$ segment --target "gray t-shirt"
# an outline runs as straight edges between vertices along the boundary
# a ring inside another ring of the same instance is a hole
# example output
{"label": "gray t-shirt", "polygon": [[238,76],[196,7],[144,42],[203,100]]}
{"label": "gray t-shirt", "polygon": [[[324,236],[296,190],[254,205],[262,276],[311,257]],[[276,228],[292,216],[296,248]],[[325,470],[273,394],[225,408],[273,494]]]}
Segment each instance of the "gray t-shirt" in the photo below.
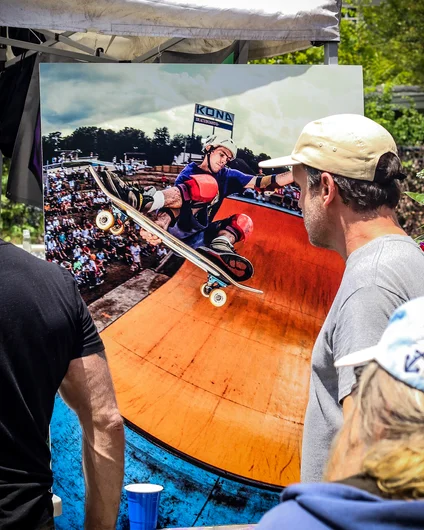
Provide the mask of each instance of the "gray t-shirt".
{"label": "gray t-shirt", "polygon": [[333,368],[334,361],[347,354],[377,344],[394,309],[406,301],[424,295],[424,254],[419,247],[410,237],[398,235],[387,235],[375,239],[353,252],[349,257],[340,287],[314,346],[312,358],[309,398],[305,419],[302,453],[301,478],[303,482],[312,482],[321,481],[327,460],[331,443],[342,424],[343,414],[341,403],[344,398],[349,395],[356,380],[353,367]]}

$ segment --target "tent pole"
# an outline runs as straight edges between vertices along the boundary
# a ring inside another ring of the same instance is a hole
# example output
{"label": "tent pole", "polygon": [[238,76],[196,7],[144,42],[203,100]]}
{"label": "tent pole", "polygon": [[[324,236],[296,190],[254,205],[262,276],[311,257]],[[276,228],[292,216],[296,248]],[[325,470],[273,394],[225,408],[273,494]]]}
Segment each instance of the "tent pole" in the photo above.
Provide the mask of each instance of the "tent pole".
{"label": "tent pole", "polygon": [[[61,42],[67,45],[85,52],[91,55],[96,55],[96,50],[82,44],[78,42],[74,41],[64,34],[56,34],[47,30],[36,29],[36,31],[42,34],[49,39],[48,43],[52,40],[57,42]],[[112,61],[116,61],[116,59],[103,53],[100,53],[100,56],[108,58]]]}
{"label": "tent pole", "polygon": [[[7,46],[5,45],[0,45],[0,72],[4,70],[6,66],[7,54]],[[4,27],[0,27],[0,36],[6,36],[6,28]]]}
{"label": "tent pole", "polygon": [[[5,63],[5,68],[7,68],[18,62],[22,60],[22,56],[18,56],[12,59],[11,59]],[[43,44],[46,48],[54,45],[57,43],[56,39],[52,39],[43,43]],[[39,52],[35,51],[28,51],[25,56],[27,58]],[[68,32],[63,33],[63,35],[67,36],[71,36],[76,32],[70,31]]]}
{"label": "tent pole", "polygon": [[324,45],[324,64],[327,65],[337,65],[338,63],[338,42],[325,42]]}
{"label": "tent pole", "polygon": [[[86,54],[78,53],[66,50],[57,49],[52,47],[45,47],[47,46],[3,37],[0,37],[0,44],[3,44],[36,51],[37,52],[46,52],[50,54],[55,55],[66,57],[70,57],[77,60],[85,62],[108,63],[112,62],[111,59],[99,56],[95,56]],[[117,60],[114,62],[118,62]]]}
{"label": "tent pole", "polygon": [[234,54],[235,54],[234,63],[237,64],[247,64],[248,60],[249,42],[250,41],[241,40],[236,42],[236,48]]}

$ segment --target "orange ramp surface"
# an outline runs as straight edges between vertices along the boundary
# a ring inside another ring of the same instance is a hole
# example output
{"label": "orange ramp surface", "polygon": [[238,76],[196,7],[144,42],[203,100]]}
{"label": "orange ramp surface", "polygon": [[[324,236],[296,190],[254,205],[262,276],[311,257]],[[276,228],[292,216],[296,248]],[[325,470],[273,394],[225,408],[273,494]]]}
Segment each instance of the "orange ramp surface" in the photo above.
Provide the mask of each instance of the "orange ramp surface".
{"label": "orange ramp surface", "polygon": [[206,280],[204,273],[189,262],[185,263],[174,277],[108,327],[102,332],[122,415],[139,429],[181,453],[220,470],[263,483],[283,486],[299,480],[301,437],[309,383],[311,349],[339,285],[345,265],[336,253],[312,247],[309,243],[302,219],[291,214],[250,203],[226,199],[217,218],[223,218],[234,213],[246,213],[254,221],[254,232],[241,251],[254,263],[255,275],[248,284],[263,290],[265,294],[257,295],[229,288],[226,306],[216,308],[201,294],[200,287]]}

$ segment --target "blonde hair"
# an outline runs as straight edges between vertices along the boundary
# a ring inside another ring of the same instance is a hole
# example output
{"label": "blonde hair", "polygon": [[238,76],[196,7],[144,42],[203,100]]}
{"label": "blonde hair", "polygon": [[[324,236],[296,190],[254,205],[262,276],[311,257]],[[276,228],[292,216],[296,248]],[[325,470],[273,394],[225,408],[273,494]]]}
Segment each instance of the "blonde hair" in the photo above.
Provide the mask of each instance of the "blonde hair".
{"label": "blonde hair", "polygon": [[362,463],[362,471],[375,479],[380,490],[391,496],[410,499],[424,497],[424,392],[415,389],[392,377],[376,363],[372,362],[363,370],[355,399],[359,415],[359,432],[367,451]]}

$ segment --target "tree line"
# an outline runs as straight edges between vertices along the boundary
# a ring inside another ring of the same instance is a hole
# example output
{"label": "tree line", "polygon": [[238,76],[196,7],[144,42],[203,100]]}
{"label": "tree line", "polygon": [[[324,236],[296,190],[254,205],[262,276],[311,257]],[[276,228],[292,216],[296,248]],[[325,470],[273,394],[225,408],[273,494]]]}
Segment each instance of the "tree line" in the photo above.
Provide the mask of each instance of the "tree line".
{"label": "tree line", "polygon": [[[126,127],[118,131],[92,126],[88,127],[79,127],[66,137],[59,131],[53,132],[43,137],[43,163],[51,162],[53,157],[59,157],[62,150],[80,150],[83,156],[88,156],[92,153],[96,154],[100,160],[111,161],[115,158],[124,160],[124,153],[135,153],[131,156],[142,160],[147,159],[149,165],[171,165],[175,157],[183,152],[195,154],[202,154],[202,135],[192,135],[175,134],[172,138],[167,127],[156,128],[151,139],[144,131],[134,128]],[[256,156],[249,148],[238,149],[237,158],[243,159],[254,172],[258,172],[258,162],[271,157],[263,152]]]}

